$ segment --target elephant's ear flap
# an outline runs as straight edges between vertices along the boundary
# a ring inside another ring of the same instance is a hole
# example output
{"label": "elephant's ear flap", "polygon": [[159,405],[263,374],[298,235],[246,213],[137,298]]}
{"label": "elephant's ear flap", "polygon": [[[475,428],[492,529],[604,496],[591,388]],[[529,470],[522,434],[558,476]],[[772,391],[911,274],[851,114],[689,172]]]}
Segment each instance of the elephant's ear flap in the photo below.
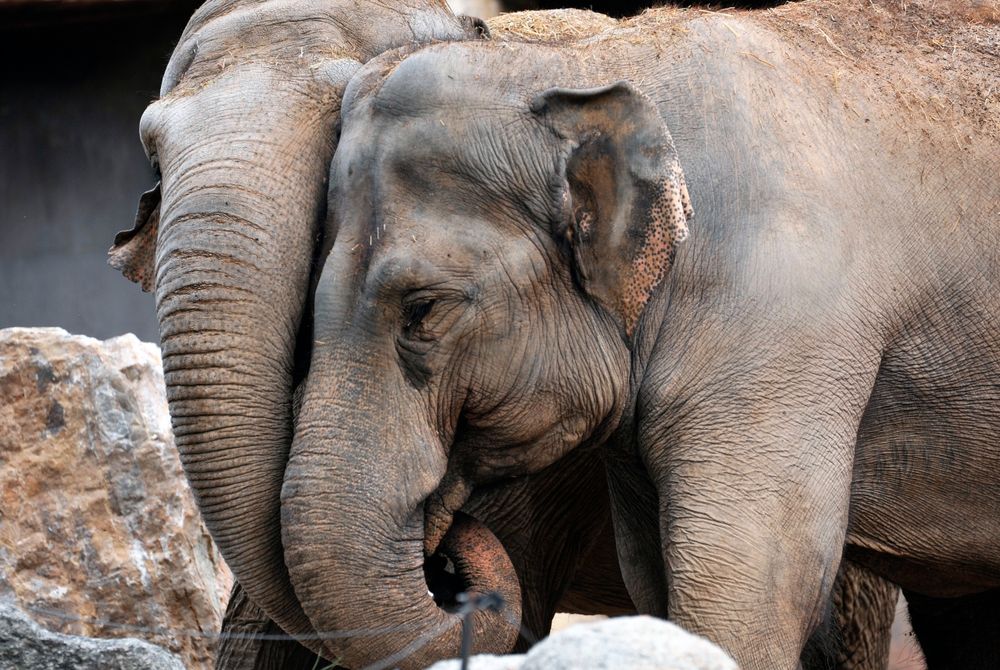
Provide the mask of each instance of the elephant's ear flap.
{"label": "elephant's ear flap", "polygon": [[108,250],[108,264],[118,270],[127,278],[141,286],[142,290],[148,292],[152,290],[155,270],[155,258],[160,210],[160,182],[154,188],[141,195],[134,225],[131,230],[119,232],[115,237],[113,246]]}
{"label": "elephant's ear flap", "polygon": [[684,178],[671,137],[654,103],[627,83],[621,82],[606,87],[578,90],[556,88],[545,91],[532,101],[531,108],[562,142],[563,152],[553,188],[554,233],[567,243],[572,252],[575,277],[585,292],[609,310],[619,321],[627,337],[631,337],[647,302],[670,268],[677,244],[686,237],[692,210]]}

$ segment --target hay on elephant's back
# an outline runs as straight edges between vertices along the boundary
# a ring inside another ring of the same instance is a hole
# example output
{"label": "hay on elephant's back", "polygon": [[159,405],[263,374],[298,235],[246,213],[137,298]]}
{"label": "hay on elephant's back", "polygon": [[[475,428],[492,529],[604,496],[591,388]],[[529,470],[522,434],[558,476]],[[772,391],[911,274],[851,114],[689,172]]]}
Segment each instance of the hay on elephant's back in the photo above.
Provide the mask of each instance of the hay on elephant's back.
{"label": "hay on elephant's back", "polygon": [[878,95],[897,100],[908,114],[896,121],[914,126],[953,126],[952,134],[960,146],[966,143],[965,130],[1000,138],[1000,0],[805,0],[761,12],[733,12],[734,26],[739,31],[739,20],[756,20],[814,55],[810,66],[816,76],[828,78],[836,88],[852,80],[864,83]]}
{"label": "hay on elephant's back", "polygon": [[591,37],[617,25],[617,21],[611,17],[588,10],[558,9],[559,10],[527,11],[502,14],[486,21],[494,38],[503,41],[511,40],[548,42],[571,41]]}

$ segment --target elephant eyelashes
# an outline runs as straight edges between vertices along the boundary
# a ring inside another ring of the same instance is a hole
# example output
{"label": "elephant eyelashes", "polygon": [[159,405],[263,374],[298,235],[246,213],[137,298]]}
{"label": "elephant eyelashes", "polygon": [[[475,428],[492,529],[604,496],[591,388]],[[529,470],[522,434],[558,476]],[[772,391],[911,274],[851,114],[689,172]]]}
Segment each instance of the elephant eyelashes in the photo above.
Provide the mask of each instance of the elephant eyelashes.
{"label": "elephant eyelashes", "polygon": [[431,376],[431,370],[426,361],[425,357],[434,346],[434,338],[424,326],[424,319],[432,313],[436,300],[418,300],[404,306],[404,316],[405,320],[401,336],[396,338],[396,350],[403,364],[403,370],[412,385],[418,389],[424,387],[428,382]]}
{"label": "elephant eyelashes", "polygon": [[462,321],[463,315],[467,314],[467,308],[472,302],[468,291],[444,288],[438,286],[434,290],[424,289],[412,291],[403,297],[402,312],[402,327],[399,339],[405,342],[405,348],[425,355],[443,338],[450,335]]}
{"label": "elephant eyelashes", "polygon": [[419,339],[428,339],[423,331],[422,326],[425,318],[430,314],[436,302],[435,300],[423,300],[406,305],[404,332],[409,337],[415,337]]}

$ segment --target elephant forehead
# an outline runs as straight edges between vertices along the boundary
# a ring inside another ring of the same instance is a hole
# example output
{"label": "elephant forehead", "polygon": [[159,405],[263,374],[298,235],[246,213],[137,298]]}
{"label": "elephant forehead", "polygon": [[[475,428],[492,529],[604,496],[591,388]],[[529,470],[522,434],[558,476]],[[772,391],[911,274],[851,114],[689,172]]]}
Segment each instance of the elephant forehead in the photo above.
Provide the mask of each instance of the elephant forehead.
{"label": "elephant forehead", "polygon": [[223,33],[237,40],[232,46],[239,49],[283,40],[273,33],[287,26],[292,32],[290,42],[297,46],[326,46],[332,49],[349,50],[352,57],[373,56],[399,42],[398,35],[404,34],[411,39],[417,33],[432,38],[455,38],[464,34],[458,21],[448,9],[445,0],[394,0],[392,4],[371,0],[209,0],[194,13],[181,39]]}
{"label": "elephant forehead", "polygon": [[403,118],[378,114],[360,114],[345,123],[333,167],[334,185],[345,214],[354,217],[365,211],[375,212],[378,220],[384,222],[406,212],[420,216],[401,216],[406,220],[455,216],[497,223],[502,219],[512,218],[522,219],[526,213],[536,213],[538,219],[547,220],[550,209],[550,183],[556,171],[557,153],[544,151],[543,128],[533,126],[524,119],[506,121],[484,115],[458,116],[442,108],[440,112],[417,118]]}
{"label": "elephant forehead", "polygon": [[379,54],[416,39],[462,39],[469,32],[450,11],[443,0],[401,0],[392,4],[373,0],[247,0],[226,2],[208,2],[195,13],[185,30],[168,66],[161,94],[169,92],[181,77],[207,78],[217,71],[246,62],[265,62],[277,70],[308,73],[327,61],[346,60],[365,62]]}
{"label": "elephant forehead", "polygon": [[483,86],[463,85],[460,77],[450,78],[447,72],[418,57],[412,68],[400,66],[375,93],[362,100],[354,100],[353,111],[344,113],[344,137],[350,134],[385,167],[400,167],[418,180],[432,174],[447,173],[463,182],[462,187],[485,188],[493,197],[508,193],[523,198],[526,190],[547,193],[550,179],[555,170],[556,155],[555,138],[527,108],[527,94],[493,90],[492,94]]}
{"label": "elephant forehead", "polygon": [[485,42],[470,42],[435,43],[417,50],[386,54],[368,63],[356,77],[348,91],[348,97],[372,101],[374,109],[397,116],[418,117],[444,109],[508,113],[527,108],[527,95],[509,77],[497,75],[494,69],[497,64],[496,46]]}

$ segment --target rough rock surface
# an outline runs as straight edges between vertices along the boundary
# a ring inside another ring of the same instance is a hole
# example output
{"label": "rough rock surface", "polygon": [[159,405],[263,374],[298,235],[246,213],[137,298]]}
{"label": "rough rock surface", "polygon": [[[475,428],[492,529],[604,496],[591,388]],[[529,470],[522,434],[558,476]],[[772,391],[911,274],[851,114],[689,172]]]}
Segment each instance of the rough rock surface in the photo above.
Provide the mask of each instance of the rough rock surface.
{"label": "rough rock surface", "polygon": [[[671,623],[646,616],[613,618],[593,623],[575,625],[544,640],[522,656],[479,656],[472,659],[469,670],[560,670],[583,669],[598,670],[624,668],[635,670],[738,670],[737,664],[723,651],[707,640],[692,634]],[[451,660],[435,664],[430,670],[459,670],[461,661]]]}
{"label": "rough rock surface", "polygon": [[211,668],[214,640],[199,631],[218,632],[232,578],[200,520],[173,445],[158,348],[127,335],[103,342],[53,329],[0,329],[0,596],[15,600],[29,615],[52,630],[68,634],[109,637],[138,636],[179,654],[188,668]]}
{"label": "rough rock surface", "polygon": [[0,603],[0,670],[63,670],[69,668],[76,670],[185,670],[180,659],[158,647],[136,639],[106,640],[57,634],[43,629],[18,609],[7,603]]}

